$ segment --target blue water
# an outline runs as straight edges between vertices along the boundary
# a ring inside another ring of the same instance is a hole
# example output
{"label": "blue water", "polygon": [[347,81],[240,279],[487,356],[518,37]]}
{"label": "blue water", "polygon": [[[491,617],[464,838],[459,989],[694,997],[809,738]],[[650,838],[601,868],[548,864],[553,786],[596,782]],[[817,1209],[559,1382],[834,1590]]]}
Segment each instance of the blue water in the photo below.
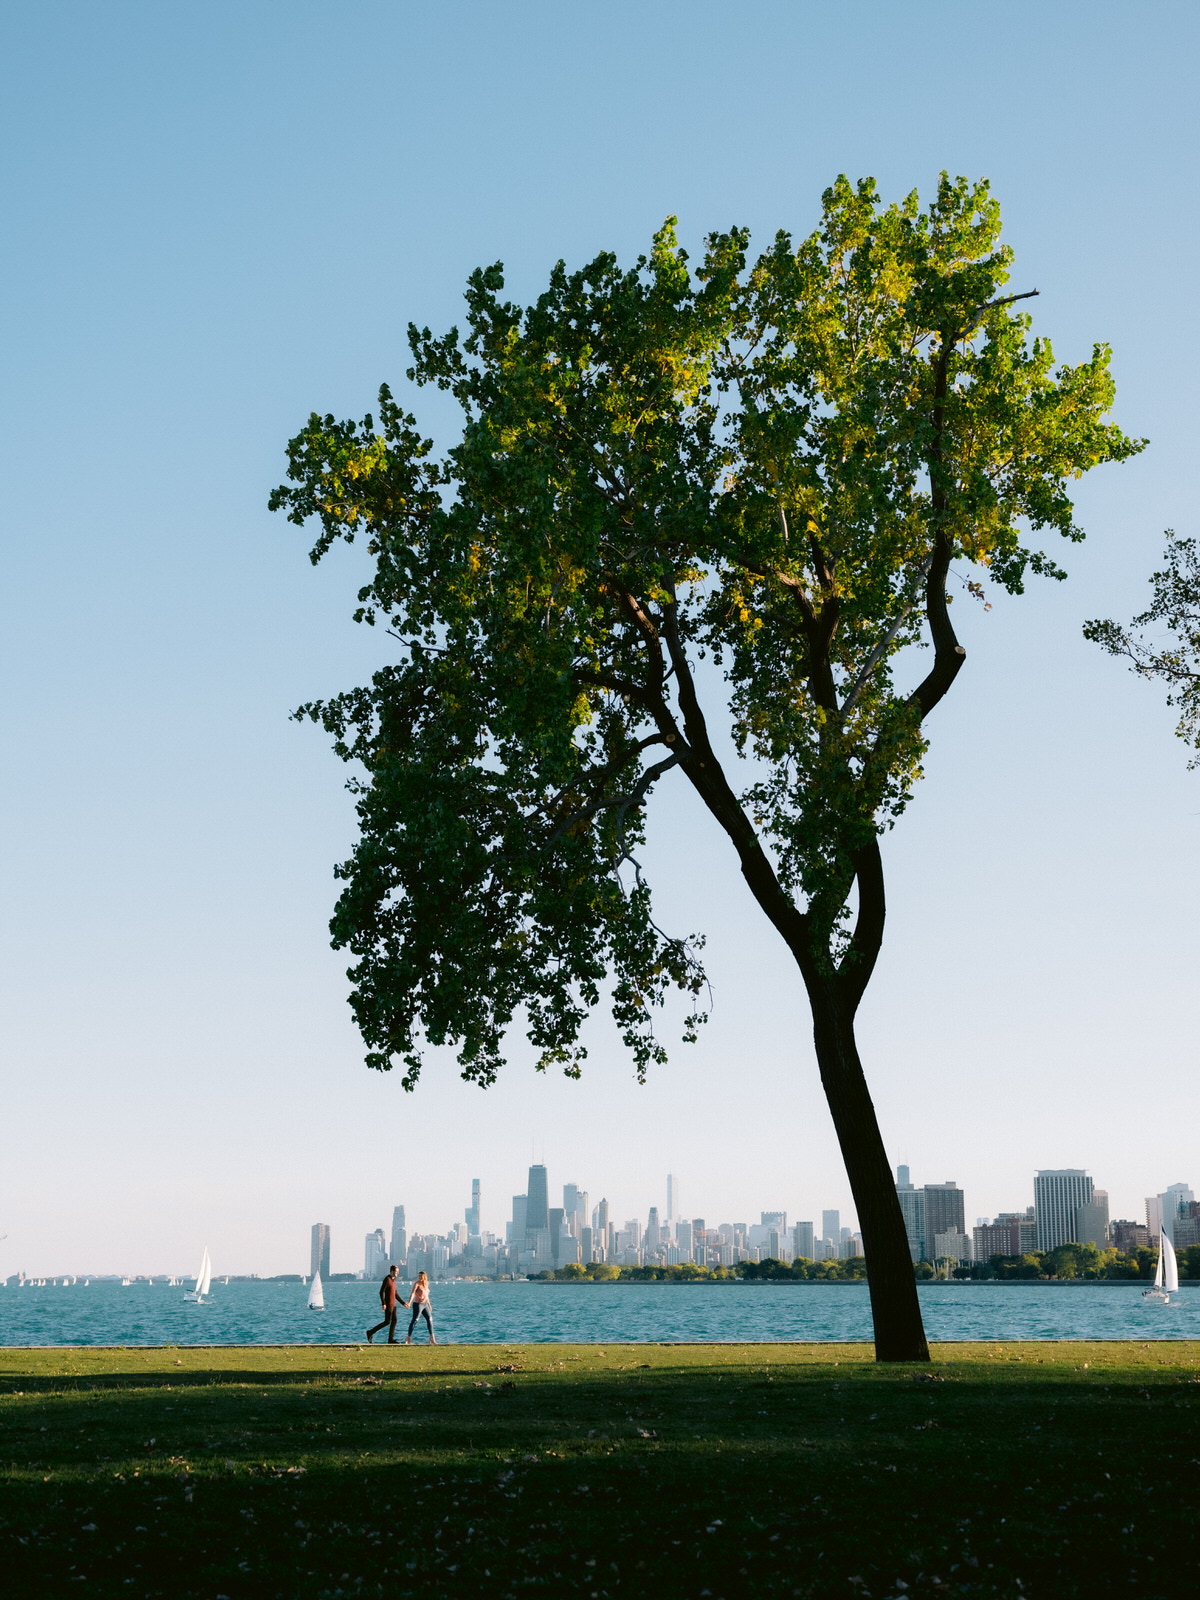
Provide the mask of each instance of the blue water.
{"label": "blue water", "polygon": [[[866,1285],[740,1284],[556,1284],[516,1283],[437,1283],[432,1291],[435,1330],[442,1343],[816,1341],[865,1340],[872,1336]],[[100,1283],[0,1289],[0,1345],[119,1345],[304,1344],[361,1342],[365,1328],[379,1320],[376,1287],[365,1283],[328,1283],[324,1312],[308,1312],[304,1286],[261,1281],[215,1283],[210,1301],[200,1306],[183,1301],[184,1288]],[[1200,1290],[1186,1287],[1169,1307],[1147,1307],[1139,1285],[1087,1286],[965,1284],[919,1286],[926,1331],[932,1340],[1111,1339],[1200,1339]],[[424,1338],[423,1321],[413,1339]]]}

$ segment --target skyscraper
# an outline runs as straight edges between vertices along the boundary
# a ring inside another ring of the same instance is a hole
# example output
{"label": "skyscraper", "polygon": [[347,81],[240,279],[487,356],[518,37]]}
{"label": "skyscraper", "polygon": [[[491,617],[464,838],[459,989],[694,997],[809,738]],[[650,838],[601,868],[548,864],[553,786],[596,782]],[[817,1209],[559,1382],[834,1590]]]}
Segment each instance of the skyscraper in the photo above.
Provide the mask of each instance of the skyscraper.
{"label": "skyscraper", "polygon": [[942,1184],[927,1184],[923,1186],[923,1230],[926,1259],[933,1259],[938,1234],[957,1234],[966,1237],[964,1192],[952,1180]]}
{"label": "skyscraper", "polygon": [[472,1182],[472,1191],[471,1204],[465,1213],[465,1219],[469,1236],[476,1237],[480,1234],[480,1218],[481,1186],[479,1178],[474,1178]]}
{"label": "skyscraper", "polygon": [[405,1209],[403,1205],[394,1207],[391,1232],[390,1249],[390,1261],[401,1268],[407,1263],[407,1239]]}
{"label": "skyscraper", "polygon": [[364,1255],[364,1275],[369,1280],[382,1276],[386,1273],[388,1264],[387,1249],[387,1240],[382,1227],[366,1235]]}
{"label": "skyscraper", "polygon": [[310,1276],[315,1275],[319,1270],[323,1279],[328,1279],[330,1271],[330,1228],[328,1224],[317,1223],[312,1226],[311,1235]]}
{"label": "skyscraper", "polygon": [[527,1197],[524,1193],[512,1196],[512,1220],[509,1226],[508,1243],[514,1245],[519,1249],[524,1245],[526,1231]]}
{"label": "skyscraper", "polygon": [[1109,1211],[1107,1190],[1093,1189],[1091,1202],[1076,1209],[1076,1226],[1077,1242],[1083,1244],[1090,1243],[1101,1249],[1107,1248],[1109,1232]]}
{"label": "skyscraper", "polygon": [[679,1197],[678,1192],[678,1181],[674,1175],[667,1174],[667,1192],[666,1219],[668,1223],[675,1221],[678,1214]]}
{"label": "skyscraper", "polygon": [[539,1230],[547,1230],[549,1226],[547,1171],[545,1165],[530,1165],[528,1176],[526,1213],[526,1235],[530,1236]]}
{"label": "skyscraper", "polygon": [[565,1212],[564,1208],[549,1208],[548,1217],[548,1224],[550,1236],[550,1247],[552,1263],[556,1269],[563,1264],[563,1235],[566,1230]]}
{"label": "skyscraper", "polygon": [[1083,1169],[1047,1169],[1038,1171],[1035,1176],[1035,1208],[1037,1231],[1037,1248],[1039,1252],[1051,1250],[1062,1244],[1078,1242],[1076,1213],[1080,1207],[1091,1205],[1093,1197],[1093,1182]]}
{"label": "skyscraper", "polygon": [[650,1207],[644,1242],[646,1252],[655,1252],[659,1250],[661,1243],[661,1234],[658,1207]]}
{"label": "skyscraper", "polygon": [[925,1200],[924,1191],[915,1188],[909,1178],[909,1166],[902,1165],[897,1168],[897,1194],[904,1220],[911,1259],[916,1262],[926,1258]]}
{"label": "skyscraper", "polygon": [[576,1238],[580,1237],[581,1229],[588,1222],[586,1192],[573,1183],[566,1183],[563,1189],[563,1207],[566,1224]]}
{"label": "skyscraper", "polygon": [[822,1210],[822,1239],[832,1240],[835,1244],[840,1240],[840,1210]]}
{"label": "skyscraper", "polygon": [[1161,1196],[1161,1227],[1175,1244],[1175,1224],[1182,1207],[1186,1215],[1187,1207],[1194,1201],[1195,1197],[1190,1187],[1184,1183],[1178,1183],[1168,1186]]}
{"label": "skyscraper", "polygon": [[800,1221],[795,1224],[793,1231],[793,1247],[795,1256],[810,1260],[814,1260],[814,1236],[813,1223],[809,1221]]}

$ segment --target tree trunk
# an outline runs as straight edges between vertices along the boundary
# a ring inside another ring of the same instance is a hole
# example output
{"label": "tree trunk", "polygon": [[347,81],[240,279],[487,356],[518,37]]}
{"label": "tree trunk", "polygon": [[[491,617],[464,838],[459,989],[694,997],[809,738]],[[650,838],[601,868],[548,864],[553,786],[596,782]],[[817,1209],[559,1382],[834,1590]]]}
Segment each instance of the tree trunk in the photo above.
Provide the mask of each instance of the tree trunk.
{"label": "tree trunk", "polygon": [[864,1243],[877,1361],[926,1362],[930,1357],[922,1321],[908,1240],[891,1169],[856,1047],[853,1012],[836,992],[836,977],[826,986],[807,976],[814,1021],[814,1040],[820,1073],[851,1187]]}

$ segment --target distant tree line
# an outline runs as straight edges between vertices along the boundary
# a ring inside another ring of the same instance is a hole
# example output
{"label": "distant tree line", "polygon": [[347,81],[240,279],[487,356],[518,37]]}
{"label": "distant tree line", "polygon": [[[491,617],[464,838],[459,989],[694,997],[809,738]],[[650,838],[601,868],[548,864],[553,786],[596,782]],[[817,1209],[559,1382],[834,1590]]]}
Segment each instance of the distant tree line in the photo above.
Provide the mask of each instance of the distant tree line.
{"label": "distant tree line", "polygon": [[718,1282],[762,1279],[792,1281],[866,1281],[866,1261],[862,1255],[844,1259],[815,1262],[800,1258],[790,1262],[770,1259],[759,1262],[744,1261],[728,1266],[703,1266],[690,1262],[673,1265],[618,1266],[614,1264],[593,1263],[585,1267],[576,1263],[530,1276],[545,1281],[576,1282],[584,1281],[659,1282]]}
{"label": "distant tree line", "polygon": [[[1101,1249],[1092,1244],[1065,1244],[1053,1250],[1012,1256],[994,1255],[986,1262],[947,1267],[920,1261],[913,1269],[919,1281],[948,1275],[958,1280],[1152,1280],[1159,1251],[1145,1248],[1126,1253],[1113,1248]],[[539,1281],[578,1282],[714,1282],[746,1280],[844,1282],[866,1280],[866,1261],[862,1255],[816,1262],[807,1259],[744,1261],[727,1266],[703,1266],[690,1262],[672,1265],[619,1266],[607,1263],[573,1264],[531,1275]],[[1178,1252],[1180,1278],[1200,1278],[1200,1244]]]}
{"label": "distant tree line", "polygon": [[[1088,1244],[1064,1244],[1051,1251],[1026,1253],[1018,1256],[993,1255],[988,1262],[955,1269],[954,1276],[980,1279],[1153,1279],[1159,1255],[1158,1249],[1140,1248],[1130,1252]],[[1178,1251],[1180,1277],[1200,1278],[1200,1245]]]}

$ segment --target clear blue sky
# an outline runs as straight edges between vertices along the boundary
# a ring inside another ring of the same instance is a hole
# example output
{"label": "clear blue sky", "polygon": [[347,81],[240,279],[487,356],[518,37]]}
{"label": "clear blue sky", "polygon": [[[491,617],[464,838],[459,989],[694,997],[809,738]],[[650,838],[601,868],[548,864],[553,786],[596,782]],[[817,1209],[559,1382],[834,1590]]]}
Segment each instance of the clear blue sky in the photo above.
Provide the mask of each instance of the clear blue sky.
{"label": "clear blue sky", "polygon": [[313,571],[302,536],[264,508],[290,438],[311,409],[361,415],[384,378],[403,391],[405,323],[450,324],[473,266],[502,258],[517,296],[536,294],[554,260],[636,254],[668,212],[694,244],[713,226],[807,232],[832,178],[874,174],[887,198],[934,185],[939,169],[992,179],[1017,256],[1014,288],[1037,287],[1036,323],[1068,360],[1113,343],[1121,424],[1153,442],[1141,458],[1080,485],[1086,545],[1066,552],[1071,580],[961,618],[969,666],[936,718],[926,783],[887,848],[890,930],[859,1032],[886,1139],[916,1179],[961,1183],[969,1217],[1031,1202],[1035,1167],[1086,1165],[1122,1217],[1172,1180],[1200,1181],[1195,1145],[1200,793],[1160,694],[1081,641],[1081,619],[1140,610],[1166,527],[1197,531],[1197,11],[1194,5],[885,3],[267,4],[110,4],[7,7],[1,19],[5,259],[3,429],[3,1130],[0,1272],[185,1268],[208,1239],[219,1271],[299,1269],[313,1219],[333,1224],[335,1270],[360,1266],[362,1236],[406,1202],[412,1227],[439,1229],[463,1213],[473,1175],[484,1180],[484,1225],[499,1229],[532,1151],[626,1218],[665,1203],[665,1172],[678,1173],[686,1212],[724,1222],[782,1206],[801,1218],[850,1201],[815,1072],[804,994],[783,950],[747,900],[726,848],[681,794],[658,818],[653,859],[665,918],[707,930],[717,1009],[703,1037],[640,1090],[604,1020],[583,1083],[538,1079],[519,1038],[504,1082],[485,1096],[436,1062],[415,1097],[362,1067],[326,925],[353,821],[341,770],[318,731],[288,722],[293,705],[360,680],[386,647],[349,621],[358,569],[350,552]]}

